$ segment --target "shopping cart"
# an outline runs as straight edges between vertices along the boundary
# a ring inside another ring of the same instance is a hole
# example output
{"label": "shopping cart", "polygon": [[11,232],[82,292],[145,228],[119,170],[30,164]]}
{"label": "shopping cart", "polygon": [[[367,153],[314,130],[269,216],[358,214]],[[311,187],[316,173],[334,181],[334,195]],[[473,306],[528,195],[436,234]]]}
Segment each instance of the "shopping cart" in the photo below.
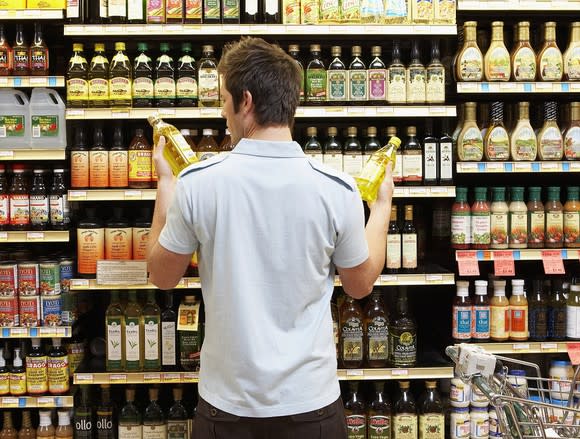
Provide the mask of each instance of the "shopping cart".
{"label": "shopping cart", "polygon": [[[454,361],[456,375],[465,382],[474,386],[487,398],[496,411],[500,430],[504,439],[541,439],[559,438],[580,439],[580,406],[575,398],[580,396],[580,384],[577,380],[580,376],[580,367],[576,368],[573,380],[561,380],[541,378],[540,368],[536,364],[510,358],[492,355],[480,347],[466,344],[447,347],[446,353]],[[526,376],[510,376],[509,371],[515,369],[526,370]]]}

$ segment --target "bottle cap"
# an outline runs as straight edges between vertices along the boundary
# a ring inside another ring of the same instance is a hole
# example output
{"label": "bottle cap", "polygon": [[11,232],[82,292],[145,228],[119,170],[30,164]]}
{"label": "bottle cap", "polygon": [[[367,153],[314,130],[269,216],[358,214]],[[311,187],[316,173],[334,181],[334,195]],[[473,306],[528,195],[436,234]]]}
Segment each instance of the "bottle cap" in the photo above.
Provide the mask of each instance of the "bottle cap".
{"label": "bottle cap", "polygon": [[214,51],[214,49],[212,45],[204,45],[202,48],[202,52],[209,52],[213,53]]}
{"label": "bottle cap", "polygon": [[460,297],[468,297],[469,295],[469,282],[467,281],[458,281],[456,282],[457,292],[457,296]]}
{"label": "bottle cap", "polygon": [[299,45],[293,44],[291,45],[289,45],[288,51],[291,52],[299,52],[300,48],[299,49]]}
{"label": "bottle cap", "polygon": [[3,348],[0,348],[0,368],[4,368],[6,365],[6,361],[4,357]]}
{"label": "bottle cap", "polygon": [[185,42],[181,44],[181,50],[185,52],[188,52],[192,50],[192,44],[188,42]]}
{"label": "bottle cap", "polygon": [[206,129],[208,128],[204,129],[203,130],[203,136],[212,136],[213,134],[213,130],[211,129]]}
{"label": "bottle cap", "polygon": [[408,127],[407,128],[407,135],[412,136],[416,135],[417,131],[415,126],[410,126]]}
{"label": "bottle cap", "polygon": [[514,279],[511,281],[512,287],[512,294],[515,295],[523,295],[524,293],[524,280],[520,279]]}
{"label": "bottle cap", "polygon": [[32,347],[37,348],[39,348],[41,344],[41,342],[39,338],[33,338],[32,337],[31,342]]}
{"label": "bottle cap", "polygon": [[52,424],[51,415],[51,411],[43,410],[39,412],[39,418],[40,416],[39,422],[39,426],[46,427],[51,426]]}
{"label": "bottle cap", "polygon": [[437,383],[436,381],[432,381],[428,380],[430,381],[425,381],[425,384],[426,388],[431,389],[436,389],[437,387]]}
{"label": "bottle cap", "polygon": [[317,128],[315,127],[308,127],[307,130],[307,136],[313,137],[317,135]]}
{"label": "bottle cap", "polygon": [[479,280],[475,281],[475,294],[480,296],[487,295],[487,290],[488,282],[484,280]]}
{"label": "bottle cap", "polygon": [[337,128],[335,127],[328,127],[327,131],[327,135],[330,136],[336,136],[337,134]]}
{"label": "bottle cap", "polygon": [[313,52],[320,52],[321,48],[320,50],[320,45],[316,44],[312,44],[311,46],[310,44],[310,51]]}
{"label": "bottle cap", "polygon": [[347,132],[348,136],[356,136],[357,134],[357,128],[351,126],[347,128]]}
{"label": "bottle cap", "polygon": [[523,201],[524,197],[524,188],[522,187],[512,187],[511,190],[511,200],[514,201]]}
{"label": "bottle cap", "polygon": [[402,143],[400,138],[396,137],[397,136],[393,136],[389,139],[389,143],[394,145],[397,149],[400,148],[401,143]]}
{"label": "bottle cap", "polygon": [[362,54],[362,50],[361,46],[353,46],[351,50],[352,57],[353,56],[357,57],[360,56]]}
{"label": "bottle cap", "polygon": [[367,134],[369,137],[373,137],[377,135],[377,128],[373,126],[369,126],[367,129]]}
{"label": "bottle cap", "polygon": [[580,285],[570,285],[570,291],[576,292],[580,292]]}
{"label": "bottle cap", "polygon": [[548,198],[551,199],[555,199],[559,200],[560,196],[560,187],[558,186],[551,186],[549,187],[548,188]]}
{"label": "bottle cap", "polygon": [[493,201],[499,201],[497,202],[505,201],[505,187],[494,187],[492,188],[493,196]]}
{"label": "bottle cap", "polygon": [[342,46],[332,46],[331,49],[331,55],[335,57],[340,57],[342,52],[341,47]]}
{"label": "bottle cap", "polygon": [[571,362],[563,360],[552,360],[551,362],[551,366],[558,367],[566,367],[571,366]]}
{"label": "bottle cap", "polygon": [[54,168],[53,173],[64,173],[64,169],[55,169]]}
{"label": "bottle cap", "polygon": [[126,48],[126,46],[124,42],[116,42],[115,45],[115,50],[118,51],[124,51]]}
{"label": "bottle cap", "polygon": [[541,192],[541,187],[529,187],[528,190],[529,195],[529,199],[538,200],[539,200]]}
{"label": "bottle cap", "polygon": [[392,137],[397,135],[397,127],[392,126],[388,126],[390,127],[387,127],[387,135]]}
{"label": "bottle cap", "polygon": [[61,347],[62,343],[60,338],[52,338],[52,343],[53,347]]}
{"label": "bottle cap", "polygon": [[58,425],[61,426],[65,426],[70,425],[70,412],[68,411],[58,411]]}
{"label": "bottle cap", "polygon": [[139,42],[137,46],[138,47],[138,51],[143,52],[147,51],[148,49],[148,44],[144,42]]}
{"label": "bottle cap", "polygon": [[104,52],[105,50],[105,44],[103,43],[96,43],[95,42],[94,47],[95,52]]}
{"label": "bottle cap", "polygon": [[181,129],[180,132],[183,136],[190,136],[190,130],[188,129]]}
{"label": "bottle cap", "polygon": [[410,385],[409,381],[399,381],[399,385],[400,389],[409,389]]}
{"label": "bottle cap", "polygon": [[380,57],[382,53],[382,49],[381,46],[372,46],[371,51],[372,56],[379,57]]}
{"label": "bottle cap", "polygon": [[170,49],[169,43],[165,42],[161,42],[163,43],[160,43],[160,50],[163,54],[163,52],[168,52]]}
{"label": "bottle cap", "polygon": [[84,45],[81,43],[74,43],[73,46],[73,51],[76,52],[83,51],[84,49]]}
{"label": "bottle cap", "polygon": [[505,296],[505,291],[506,281],[502,280],[495,280],[493,281],[494,289],[494,295],[497,296]]}
{"label": "bottle cap", "polygon": [[578,186],[569,186],[567,189],[567,198],[570,200],[578,200],[580,189]]}
{"label": "bottle cap", "polygon": [[182,400],[183,389],[180,387],[174,387],[172,392],[174,401],[178,401]]}
{"label": "bottle cap", "polygon": [[15,348],[14,351],[13,367],[22,367],[23,363],[22,359],[20,355],[20,348]]}

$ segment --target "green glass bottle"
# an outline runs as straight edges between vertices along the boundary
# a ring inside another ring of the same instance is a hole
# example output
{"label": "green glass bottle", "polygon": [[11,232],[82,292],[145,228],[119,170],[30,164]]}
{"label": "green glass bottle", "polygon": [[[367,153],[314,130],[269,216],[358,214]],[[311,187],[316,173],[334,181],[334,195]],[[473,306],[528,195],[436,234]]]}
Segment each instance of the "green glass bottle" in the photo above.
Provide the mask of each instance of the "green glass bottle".
{"label": "green glass bottle", "polygon": [[306,69],[306,88],[305,92],[306,96],[306,102],[311,105],[321,105],[326,102],[327,90],[327,72],[321,57],[321,52],[320,45],[316,44],[310,45],[311,58]]}
{"label": "green glass bottle", "polygon": [[129,387],[125,389],[126,401],[125,405],[120,409],[118,424],[118,438],[125,439],[142,439],[142,417],[138,407],[134,404],[135,398],[135,387]]}
{"label": "green glass bottle", "polygon": [[137,302],[136,291],[132,290],[129,293],[129,301],[125,309],[125,360],[125,370],[131,372],[143,370],[143,357],[141,347],[143,343],[143,316],[141,308]]}
{"label": "green glass bottle", "polygon": [[162,409],[158,403],[158,395],[159,389],[155,387],[151,387],[149,390],[149,396],[150,402],[145,410],[143,420],[143,434],[142,439],[150,439],[167,438],[167,426],[165,417]]}
{"label": "green glass bottle", "polygon": [[147,300],[142,310],[144,325],[144,370],[155,371],[161,370],[160,339],[161,334],[160,327],[160,309],[155,300],[155,290],[148,290],[147,295]]}
{"label": "green glass bottle", "polygon": [[106,341],[107,345],[106,352],[106,370],[109,372],[124,371],[124,356],[123,352],[124,348],[123,335],[124,335],[125,319],[119,297],[119,290],[111,290],[111,301],[106,311]]}

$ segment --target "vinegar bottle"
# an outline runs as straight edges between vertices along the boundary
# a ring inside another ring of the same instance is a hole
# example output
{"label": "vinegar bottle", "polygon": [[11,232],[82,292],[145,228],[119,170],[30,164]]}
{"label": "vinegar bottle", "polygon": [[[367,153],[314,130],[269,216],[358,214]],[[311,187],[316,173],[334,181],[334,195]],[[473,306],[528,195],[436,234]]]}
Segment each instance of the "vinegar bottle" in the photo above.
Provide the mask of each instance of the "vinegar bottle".
{"label": "vinegar bottle", "polygon": [[151,187],[152,177],[152,148],[144,134],[143,129],[135,129],[135,134],[129,146],[128,167],[129,171],[128,180],[128,187],[134,189],[145,189]]}
{"label": "vinegar bottle", "polygon": [[104,229],[101,220],[96,217],[96,208],[86,208],[86,217],[79,222],[77,228],[77,271],[81,277],[94,277],[96,274],[96,268],[97,260],[104,260]]}
{"label": "vinegar bottle", "polygon": [[89,153],[89,170],[90,168],[89,185],[92,188],[107,188],[109,184],[109,174],[108,165],[109,161],[108,152],[104,142],[104,135],[102,126],[96,126],[94,132],[93,139],[94,141]]}
{"label": "vinegar bottle", "polygon": [[372,202],[376,200],[379,188],[384,178],[386,166],[390,162],[393,169],[396,163],[396,153],[401,144],[401,140],[395,136],[390,139],[388,144],[372,154],[364,166],[362,172],[355,179],[361,195],[362,199],[368,202]]}
{"label": "vinegar bottle", "polygon": [[172,125],[165,122],[160,118],[155,116],[148,116],[148,122],[153,128],[153,133],[154,143],[157,145],[160,136],[164,136],[166,141],[166,145],[163,152],[164,157],[171,167],[174,175],[178,175],[181,171],[191,164],[198,161],[195,153],[179,131]]}
{"label": "vinegar bottle", "polygon": [[128,151],[124,143],[122,126],[117,125],[114,130],[113,137],[113,143],[109,152],[109,186],[112,188],[124,188],[128,187]]}

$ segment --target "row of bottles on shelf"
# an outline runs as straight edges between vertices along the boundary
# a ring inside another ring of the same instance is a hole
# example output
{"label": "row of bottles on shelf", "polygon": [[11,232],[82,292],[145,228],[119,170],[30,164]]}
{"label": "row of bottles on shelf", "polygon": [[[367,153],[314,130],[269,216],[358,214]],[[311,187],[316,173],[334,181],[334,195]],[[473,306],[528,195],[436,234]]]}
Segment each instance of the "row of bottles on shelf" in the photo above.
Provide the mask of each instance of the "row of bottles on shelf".
{"label": "row of bottles on shelf", "polygon": [[413,205],[404,205],[404,221],[400,227],[398,211],[398,206],[392,205],[391,210],[387,239],[385,265],[387,273],[416,272],[419,266],[419,258],[417,232],[413,219]]}
{"label": "row of bottles on shelf", "polygon": [[4,164],[0,166],[0,230],[64,230],[68,229],[70,222],[70,215],[64,176],[64,169],[54,169],[50,178],[48,169],[34,169],[32,181],[26,178],[26,165],[14,164],[12,168],[11,181],[9,185]]}
{"label": "row of bottles on shelf", "polygon": [[179,370],[194,371],[199,370],[201,345],[203,341],[203,324],[201,318],[201,303],[193,296],[184,296],[177,313],[173,307],[173,292],[165,292],[163,311],[157,304],[155,290],[148,290],[145,303],[141,306],[138,301],[136,291],[132,290],[128,291],[128,300],[122,300],[118,290],[112,290],[110,303],[105,314],[106,361],[105,370],[112,372],[123,371],[127,372],[150,371],[172,371]]}
{"label": "row of bottles on shelf", "polygon": [[32,44],[28,46],[24,34],[24,24],[16,24],[16,31],[14,43],[11,46],[6,36],[5,28],[5,24],[0,24],[0,76],[45,76],[49,74],[49,50],[43,38],[42,28],[39,23],[35,23],[34,28],[34,35]]}
{"label": "row of bottles on shelf", "polygon": [[390,317],[380,292],[374,291],[363,310],[357,301],[348,295],[339,296],[339,311],[332,307],[336,341],[338,342],[338,365],[347,369],[366,367],[373,368],[383,368],[389,365],[393,367],[414,367],[417,362],[417,324],[409,308],[406,290],[401,290],[397,298],[396,312]]}
{"label": "row of bottles on shelf", "polygon": [[506,187],[491,187],[493,194],[492,203],[488,201],[488,187],[478,187],[474,188],[474,201],[470,208],[467,199],[467,187],[456,187],[456,200],[452,207],[451,220],[451,247],[455,249],[484,249],[561,248],[580,248],[580,211],[579,188],[575,186],[567,187],[567,201],[563,206],[560,200],[560,187],[550,185],[547,189],[547,201],[543,205],[541,197],[542,187],[528,187],[528,204],[524,202],[524,187],[511,187],[511,203],[506,203]]}
{"label": "row of bottles on shelf", "polygon": [[3,439],[37,439],[41,438],[46,439],[72,439],[74,435],[74,430],[71,421],[70,412],[67,410],[59,410],[57,416],[57,422],[53,424],[53,415],[51,410],[40,410],[38,426],[35,429],[33,426],[31,412],[27,410],[22,411],[21,423],[19,431],[14,427],[11,410],[4,410],[3,417],[3,426],[0,435]]}
{"label": "row of bottles on shelf", "polygon": [[166,23],[207,24],[235,24],[239,23],[256,24],[260,23],[273,24],[398,24],[408,23],[427,24],[431,23],[448,24],[455,24],[456,1],[452,0],[437,0],[428,4],[418,1],[401,2],[377,0],[357,0],[352,2],[309,0],[184,0],[110,1],[112,2],[80,0],[76,2],[68,2],[66,13],[67,21],[74,23],[109,23],[116,24],[129,23],[138,24],[143,23],[162,24]]}
{"label": "row of bottles on shelf", "polygon": [[[93,139],[91,144],[87,144],[86,128],[83,124],[75,129],[75,138],[71,151],[71,189],[87,189],[122,188],[143,189],[155,187],[157,178],[153,168],[152,153],[153,148],[142,127],[135,129],[133,137],[127,146],[126,139],[126,132],[122,124],[114,124],[110,149],[107,145],[107,139],[104,128],[101,124],[95,124],[93,131]],[[219,131],[208,128],[204,128],[201,132],[203,136],[198,136],[199,131],[195,129],[181,129],[180,132],[199,160],[204,160],[214,155],[231,151],[232,147],[230,133],[226,129],[218,145]]]}
{"label": "row of bottles on shelf", "polygon": [[[160,54],[154,63],[148,52],[148,44],[138,43],[138,54],[132,64],[125,52],[125,42],[116,42],[115,47],[116,53],[109,64],[103,43],[96,43],[94,54],[89,65],[83,54],[84,46],[78,42],[73,45],[73,54],[69,61],[67,73],[67,103],[70,108],[97,107],[166,107],[181,106],[220,107],[218,64],[212,45],[203,45],[202,56],[198,62],[192,57],[192,43],[181,43],[181,54],[175,64],[168,42],[160,44]],[[359,105],[368,103],[381,104],[389,103],[398,104],[445,103],[445,69],[440,60],[439,42],[435,39],[431,45],[431,59],[427,67],[422,63],[419,42],[414,42],[408,67],[402,63],[399,41],[394,42],[392,60],[388,66],[383,59],[381,46],[372,46],[368,62],[363,58],[361,46],[352,46],[350,62],[343,59],[341,46],[332,46],[328,62],[324,62],[320,44],[310,44],[310,56],[306,59],[301,58],[299,45],[289,45],[288,52],[299,65],[303,75],[301,102],[310,105],[322,105],[326,104],[343,105],[348,103]]]}
{"label": "row of bottles on shelf", "polygon": [[477,117],[477,105],[474,101],[465,103],[462,108],[462,115],[452,136],[457,145],[457,156],[459,161],[477,162],[482,160],[493,161],[506,161],[511,159],[515,161],[554,160],[580,160],[580,102],[573,102],[563,109],[569,109],[569,119],[563,124],[558,125],[558,104],[552,101],[544,103],[543,113],[544,119],[542,126],[534,129],[530,122],[530,105],[527,101],[518,103],[518,116],[517,121],[512,117],[508,123],[504,123],[504,102],[492,102],[489,113],[486,112],[487,105],[481,107],[480,115],[483,119],[478,124]]}
{"label": "row of bottles on shelf", "polygon": [[464,42],[456,56],[454,73],[457,81],[532,81],[560,81],[564,80],[573,81],[580,80],[580,22],[574,22],[570,25],[569,44],[563,55],[556,42],[556,22],[544,22],[544,42],[542,48],[536,53],[530,43],[530,23],[526,21],[519,22],[517,26],[517,33],[511,54],[507,49],[504,42],[504,23],[500,21],[493,21],[491,43],[484,57],[481,51],[478,42],[477,21],[466,21],[463,26],[463,32]]}
{"label": "row of bottles on shelf", "polygon": [[[396,185],[440,185],[453,184],[453,151],[451,138],[443,127],[444,133],[441,137],[435,136],[432,123],[428,120],[422,140],[417,139],[417,126],[407,126],[406,131],[407,137],[396,153],[396,159],[393,171],[393,179]],[[359,175],[368,157],[387,143],[378,138],[378,129],[374,126],[366,127],[366,140],[357,138],[358,131],[356,126],[349,126],[346,130],[345,141],[341,142],[337,137],[339,130],[335,127],[327,127],[326,132],[326,138],[322,143],[318,137],[318,129],[314,127],[307,127],[303,148],[306,154],[332,168],[339,171],[343,171],[354,177]],[[385,128],[385,140],[397,136],[397,127],[390,126]]]}
{"label": "row of bottles on shelf", "polygon": [[67,394],[70,388],[70,380],[69,359],[67,350],[62,346],[60,338],[53,338],[51,348],[44,350],[40,339],[34,338],[31,341],[31,347],[24,358],[20,348],[14,348],[11,365],[7,368],[3,348],[0,348],[0,395],[22,396],[63,395]]}
{"label": "row of bottles on shelf", "polygon": [[[580,314],[580,285],[565,283],[559,277],[547,281],[535,279],[525,287],[525,281],[521,279],[511,279],[511,298],[506,298],[506,280],[495,280],[488,282],[484,280],[475,280],[475,296],[471,299],[469,289],[469,281],[457,281],[457,295],[454,301],[452,315],[452,338],[458,342],[486,342],[490,341],[500,342],[510,340],[515,341],[576,340],[580,339],[580,322],[576,314]],[[493,294],[490,299],[490,288],[493,284]]]}

